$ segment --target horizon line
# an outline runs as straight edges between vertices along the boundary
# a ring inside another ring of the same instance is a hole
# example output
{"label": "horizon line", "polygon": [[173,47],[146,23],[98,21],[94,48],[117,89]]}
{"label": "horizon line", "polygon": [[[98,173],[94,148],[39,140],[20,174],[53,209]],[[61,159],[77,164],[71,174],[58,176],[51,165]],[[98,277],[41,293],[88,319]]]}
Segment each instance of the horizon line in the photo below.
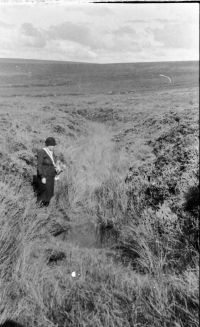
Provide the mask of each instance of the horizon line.
{"label": "horizon line", "polygon": [[159,61],[161,60],[155,61],[139,61],[115,62],[107,62],[103,63],[99,62],[90,62],[82,61],[64,60],[48,59],[22,58],[10,58],[2,57],[4,58],[0,58],[0,62],[2,60],[20,60],[20,61],[24,60],[31,61],[36,61],[61,63],[68,63],[87,64],[107,65],[112,64],[110,65],[117,64],[130,64],[149,63],[156,63],[181,62],[196,62],[200,61],[198,59],[182,60],[167,60]]}

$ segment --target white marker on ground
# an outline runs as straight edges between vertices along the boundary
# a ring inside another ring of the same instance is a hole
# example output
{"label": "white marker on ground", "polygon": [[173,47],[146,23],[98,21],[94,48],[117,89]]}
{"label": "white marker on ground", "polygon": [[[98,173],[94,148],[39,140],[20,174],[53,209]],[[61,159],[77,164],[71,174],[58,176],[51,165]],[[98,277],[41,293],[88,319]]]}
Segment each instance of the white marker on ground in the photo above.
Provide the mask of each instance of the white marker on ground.
{"label": "white marker on ground", "polygon": [[170,83],[172,83],[172,79],[168,76],[161,74],[160,75],[160,76],[168,79]]}

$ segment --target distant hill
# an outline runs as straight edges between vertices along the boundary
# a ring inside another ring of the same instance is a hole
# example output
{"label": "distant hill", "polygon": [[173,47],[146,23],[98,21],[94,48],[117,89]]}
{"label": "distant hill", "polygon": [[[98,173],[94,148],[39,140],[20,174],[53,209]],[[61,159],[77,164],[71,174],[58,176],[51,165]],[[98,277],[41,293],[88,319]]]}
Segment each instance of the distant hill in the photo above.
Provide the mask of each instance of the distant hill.
{"label": "distant hill", "polygon": [[48,60],[31,59],[15,58],[0,58],[0,63],[10,63],[14,64],[18,63],[25,64],[58,64],[60,63],[61,64],[65,63],[70,64],[88,64],[92,65],[92,63],[79,62],[71,61],[66,61]]}
{"label": "distant hill", "polygon": [[137,62],[111,63],[95,63],[85,62],[71,61],[47,60],[32,59],[16,58],[0,58],[0,63],[20,63],[27,64],[25,63],[34,64],[59,64],[57,63],[64,64],[73,64],[92,65],[102,65],[100,66],[107,65],[111,66],[122,65],[128,65],[132,64],[137,65],[162,64],[167,64],[180,63],[184,64],[191,63],[198,63],[198,61],[168,61],[150,62],[152,61],[146,62]]}
{"label": "distant hill", "polygon": [[[15,88],[26,87],[43,86],[48,87],[58,85],[59,91],[64,93],[68,92],[99,93],[110,93],[145,91],[153,90],[154,91],[171,88],[173,85],[177,87],[198,87],[199,77],[199,65],[198,61],[173,62],[157,62],[101,64],[77,62],[19,59],[8,59],[4,58],[0,60],[0,87],[10,87]],[[170,76],[173,82],[169,84],[169,80],[162,75]]]}

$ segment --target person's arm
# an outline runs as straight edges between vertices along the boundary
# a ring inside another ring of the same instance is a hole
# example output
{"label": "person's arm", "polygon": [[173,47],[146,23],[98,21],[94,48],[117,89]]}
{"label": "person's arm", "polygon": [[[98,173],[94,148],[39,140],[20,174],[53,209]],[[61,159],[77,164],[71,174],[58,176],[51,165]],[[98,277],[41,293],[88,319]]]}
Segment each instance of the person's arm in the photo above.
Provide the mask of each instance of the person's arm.
{"label": "person's arm", "polygon": [[53,153],[53,157],[55,165],[54,164],[55,172],[55,178],[54,176],[55,180],[58,180],[59,178],[58,174],[59,176],[59,160],[57,160],[57,155],[56,157],[55,153]]}
{"label": "person's arm", "polygon": [[56,166],[57,166],[58,160],[57,156],[53,153],[53,157],[55,165]]}
{"label": "person's arm", "polygon": [[39,150],[41,151],[38,151],[37,158],[37,170],[41,179],[44,178],[45,178],[45,176],[43,168],[43,163],[44,155],[43,151]]}

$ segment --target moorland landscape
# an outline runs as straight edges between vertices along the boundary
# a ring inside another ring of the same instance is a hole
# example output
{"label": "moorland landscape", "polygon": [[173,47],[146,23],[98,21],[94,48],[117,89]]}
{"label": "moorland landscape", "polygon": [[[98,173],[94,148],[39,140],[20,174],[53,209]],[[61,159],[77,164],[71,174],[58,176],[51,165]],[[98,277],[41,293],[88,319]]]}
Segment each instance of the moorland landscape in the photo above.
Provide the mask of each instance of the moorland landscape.
{"label": "moorland landscape", "polygon": [[[1,191],[0,198],[0,325],[9,319],[27,327],[169,327],[198,327],[199,233],[198,225],[199,195],[199,169],[198,165],[199,129],[198,124],[199,98],[198,89],[199,69],[198,62],[172,62],[112,64],[92,64],[69,62],[57,62],[11,59],[0,59],[0,66],[0,176]],[[57,142],[56,155],[67,167],[55,187],[55,194],[48,208],[38,208],[32,185],[33,176],[36,172],[36,151],[44,145],[47,136],[54,136]],[[76,272],[75,278],[71,272]]]}

